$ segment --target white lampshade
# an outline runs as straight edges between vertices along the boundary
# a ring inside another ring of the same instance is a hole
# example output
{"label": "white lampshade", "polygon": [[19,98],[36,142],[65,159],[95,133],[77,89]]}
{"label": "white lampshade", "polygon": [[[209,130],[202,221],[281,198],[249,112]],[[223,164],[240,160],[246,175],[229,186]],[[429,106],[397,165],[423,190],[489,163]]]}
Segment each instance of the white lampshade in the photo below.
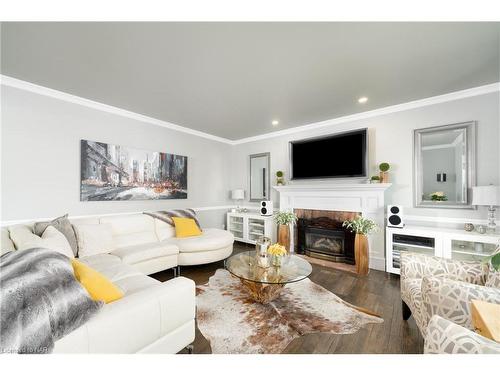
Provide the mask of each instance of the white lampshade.
{"label": "white lampshade", "polygon": [[500,206],[500,186],[488,185],[490,186],[476,186],[472,188],[472,205],[491,206]]}
{"label": "white lampshade", "polygon": [[244,199],[245,193],[246,192],[242,189],[235,189],[231,191],[231,196],[233,200],[240,200]]}

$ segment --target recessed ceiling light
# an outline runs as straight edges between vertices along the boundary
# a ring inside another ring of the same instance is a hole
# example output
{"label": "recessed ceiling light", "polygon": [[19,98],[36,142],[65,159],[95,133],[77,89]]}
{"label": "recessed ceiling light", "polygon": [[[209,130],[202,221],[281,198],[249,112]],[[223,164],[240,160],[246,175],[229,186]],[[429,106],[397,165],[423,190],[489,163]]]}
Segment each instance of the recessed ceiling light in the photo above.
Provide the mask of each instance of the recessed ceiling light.
{"label": "recessed ceiling light", "polygon": [[274,126],[277,126],[279,123],[279,121],[277,120],[273,120],[271,124]]}
{"label": "recessed ceiling light", "polygon": [[366,97],[360,97],[358,100],[359,103],[366,103],[368,100],[368,98]]}

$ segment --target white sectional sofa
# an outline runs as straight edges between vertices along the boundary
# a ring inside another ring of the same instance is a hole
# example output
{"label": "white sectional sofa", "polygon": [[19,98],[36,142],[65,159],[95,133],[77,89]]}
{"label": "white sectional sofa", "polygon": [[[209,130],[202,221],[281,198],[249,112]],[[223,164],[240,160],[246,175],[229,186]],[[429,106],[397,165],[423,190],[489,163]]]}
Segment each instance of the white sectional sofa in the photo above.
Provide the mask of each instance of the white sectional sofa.
{"label": "white sectional sofa", "polygon": [[[193,342],[195,333],[195,285],[192,280],[182,277],[178,277],[165,282],[160,282],[146,275],[179,266],[203,264],[223,260],[232,253],[234,238],[229,232],[217,229],[204,229],[201,236],[182,238],[175,238],[175,229],[162,221],[143,214],[95,217],[71,220],[78,236],[79,231],[92,234],[92,228],[101,233],[106,229],[107,252],[95,247],[99,240],[98,236],[86,239],[78,238],[79,249],[80,253],[96,253],[88,256],[83,256],[79,259],[106,276],[124,292],[124,298],[105,305],[101,311],[87,323],[55,343],[54,353],[176,353]],[[32,234],[32,224],[21,224],[2,229],[2,252],[14,250],[16,244]]]}
{"label": "white sectional sofa", "polygon": [[202,235],[194,237],[180,238],[175,238],[175,228],[160,220],[144,214],[132,214],[130,215],[117,215],[71,220],[77,231],[80,225],[106,225],[111,232],[115,248],[109,253],[118,257],[125,263],[133,266],[145,274],[150,274],[178,266],[205,264],[223,260],[232,254],[234,238],[230,232],[213,228],[203,229]]}

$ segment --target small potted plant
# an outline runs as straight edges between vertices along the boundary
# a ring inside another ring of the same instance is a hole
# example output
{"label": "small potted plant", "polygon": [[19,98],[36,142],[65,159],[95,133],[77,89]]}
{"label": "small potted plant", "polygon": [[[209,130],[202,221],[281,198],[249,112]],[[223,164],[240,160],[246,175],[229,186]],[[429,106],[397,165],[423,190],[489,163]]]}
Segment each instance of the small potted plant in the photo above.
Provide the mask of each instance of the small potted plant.
{"label": "small potted plant", "polygon": [[371,183],[380,183],[380,177],[376,175],[375,175],[371,177],[370,182]]}
{"label": "small potted plant", "polygon": [[380,174],[379,172],[379,174],[381,183],[388,183],[389,181],[389,177],[388,172],[390,168],[390,164],[385,162],[384,162],[379,165]]}
{"label": "small potted plant", "polygon": [[278,186],[284,185],[284,175],[283,171],[277,171],[276,174],[276,182]]}
{"label": "small potted plant", "polygon": [[280,267],[282,264],[282,260],[284,256],[288,253],[285,247],[283,246],[278,243],[269,247],[267,251],[272,257],[272,265],[275,267]]}
{"label": "small potted plant", "polygon": [[362,216],[358,216],[351,220],[347,220],[343,222],[343,227],[350,230],[356,234],[355,239],[355,254],[356,272],[361,275],[366,275],[369,271],[368,264],[369,266],[369,248],[367,236],[378,228],[375,222]]}
{"label": "small potted plant", "polygon": [[447,201],[447,198],[444,192],[440,191],[439,191],[430,194],[431,201]]}
{"label": "small potted plant", "polygon": [[297,217],[294,212],[285,211],[281,211],[274,214],[274,220],[278,227],[278,243],[284,246],[289,253],[290,250],[290,226],[296,223]]}

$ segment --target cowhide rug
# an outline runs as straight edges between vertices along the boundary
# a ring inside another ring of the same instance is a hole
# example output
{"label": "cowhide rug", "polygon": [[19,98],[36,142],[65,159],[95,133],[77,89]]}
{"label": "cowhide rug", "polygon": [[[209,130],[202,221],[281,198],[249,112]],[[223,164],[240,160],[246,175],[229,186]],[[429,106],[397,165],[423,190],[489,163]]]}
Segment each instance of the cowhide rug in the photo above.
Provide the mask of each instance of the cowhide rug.
{"label": "cowhide rug", "polygon": [[278,298],[268,304],[261,304],[251,300],[238,279],[225,270],[220,269],[210,278],[208,284],[197,287],[197,316],[198,328],[210,343],[213,354],[249,353],[281,353],[292,340],[302,335],[317,332],[327,332],[337,334],[352,334],[368,323],[382,323],[383,319],[360,311],[324,288],[307,279],[295,283],[287,284]]}

